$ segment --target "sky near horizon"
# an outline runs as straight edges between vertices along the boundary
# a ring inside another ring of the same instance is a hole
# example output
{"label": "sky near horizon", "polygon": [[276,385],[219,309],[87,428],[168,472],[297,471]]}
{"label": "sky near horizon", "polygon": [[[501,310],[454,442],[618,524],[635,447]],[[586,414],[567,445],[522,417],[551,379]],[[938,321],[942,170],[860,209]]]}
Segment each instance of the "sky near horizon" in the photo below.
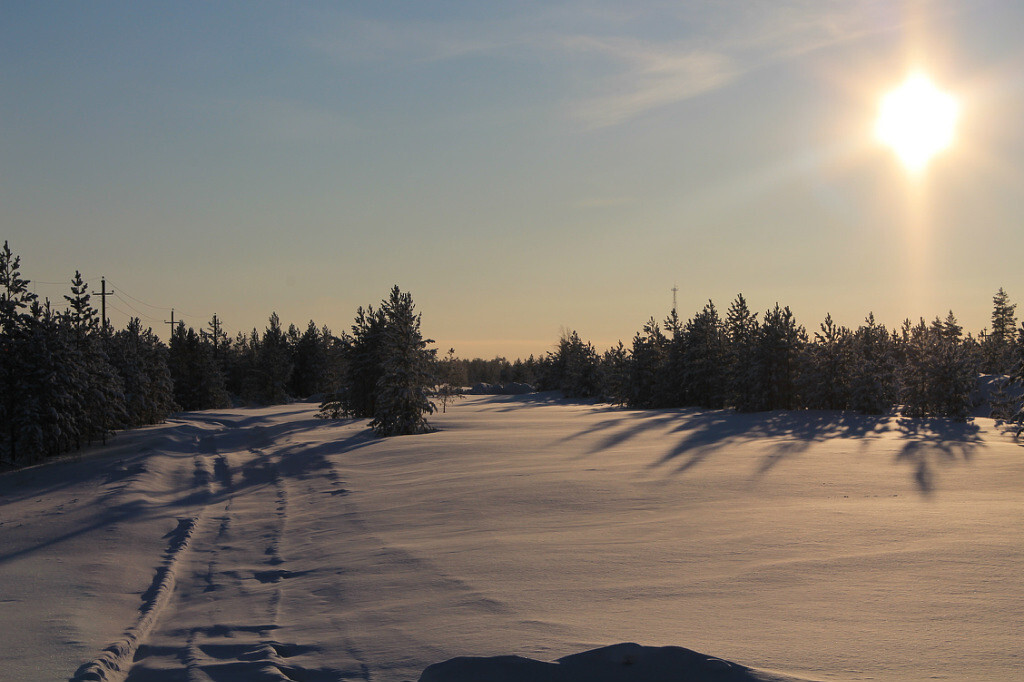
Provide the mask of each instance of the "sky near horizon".
{"label": "sky near horizon", "polygon": [[[216,312],[230,333],[264,327],[271,312],[303,329],[310,318],[339,332],[349,328],[357,306],[378,303],[394,283],[413,294],[427,335],[463,357],[524,357],[552,349],[562,330],[573,329],[602,350],[669,313],[676,285],[680,315],[686,320],[711,298],[722,312],[741,291],[754,311],[787,304],[811,333],[826,315],[855,328],[871,310],[885,324],[954,312],[969,332],[989,325],[992,296],[999,287],[1024,303],[1024,234],[1019,217],[1024,188],[1024,5],[1009,1],[551,2],[467,3],[429,2],[270,3],[266,2],[10,2],[0,5],[0,229],[39,294],[58,301],[77,268],[97,291],[103,276],[118,294],[108,299],[108,315],[118,328],[135,314],[165,338],[170,311],[198,329]],[[914,70],[922,70],[960,103],[954,145],[934,159],[921,176],[911,176],[872,133],[880,98]]]}

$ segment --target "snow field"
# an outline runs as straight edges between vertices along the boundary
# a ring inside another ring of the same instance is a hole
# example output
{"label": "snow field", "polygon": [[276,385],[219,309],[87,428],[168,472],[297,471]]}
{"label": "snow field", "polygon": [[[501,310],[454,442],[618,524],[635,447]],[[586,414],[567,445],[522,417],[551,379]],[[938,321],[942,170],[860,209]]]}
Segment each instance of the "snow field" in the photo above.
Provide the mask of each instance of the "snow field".
{"label": "snow field", "polygon": [[[309,404],[182,414],[165,424],[125,434],[79,458],[0,476],[0,625],[8,634],[2,664],[5,678],[137,680],[416,680],[426,667],[460,656],[520,656],[545,662],[599,648],[573,665],[629,655],[643,661],[683,661],[680,646],[748,666],[816,680],[1012,680],[1023,668],[1024,584],[1018,579],[1024,560],[1024,450],[986,419],[963,425],[816,412],[745,414],[688,410],[642,412],[565,403],[542,395],[470,397],[434,419],[438,433],[387,439],[370,438],[363,422],[317,421]],[[454,667],[434,666],[431,679],[456,680]],[[637,642],[654,648],[598,649],[618,642]],[[565,661],[552,669],[573,678]]]}

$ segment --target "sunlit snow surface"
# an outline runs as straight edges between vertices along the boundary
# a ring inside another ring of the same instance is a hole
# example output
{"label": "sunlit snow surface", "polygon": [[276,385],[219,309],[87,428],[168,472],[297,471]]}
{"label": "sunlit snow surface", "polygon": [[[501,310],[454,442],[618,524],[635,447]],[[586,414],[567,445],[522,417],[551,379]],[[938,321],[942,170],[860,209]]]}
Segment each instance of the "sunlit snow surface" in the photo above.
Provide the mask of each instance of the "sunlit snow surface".
{"label": "sunlit snow surface", "polygon": [[635,679],[681,665],[679,679],[751,679],[741,666],[813,680],[1015,680],[1024,671],[1024,449],[986,418],[967,425],[819,412],[743,414],[686,410],[642,412],[564,403],[543,395],[468,398],[434,418],[437,433],[383,440],[368,437],[364,422],[317,421],[313,404],[182,414],[163,425],[117,436],[110,445],[67,461],[0,476],[0,678],[24,681],[125,674],[128,680],[416,680],[431,664],[430,680],[476,680],[459,665],[482,665],[496,681],[502,664],[538,666],[565,679]]}

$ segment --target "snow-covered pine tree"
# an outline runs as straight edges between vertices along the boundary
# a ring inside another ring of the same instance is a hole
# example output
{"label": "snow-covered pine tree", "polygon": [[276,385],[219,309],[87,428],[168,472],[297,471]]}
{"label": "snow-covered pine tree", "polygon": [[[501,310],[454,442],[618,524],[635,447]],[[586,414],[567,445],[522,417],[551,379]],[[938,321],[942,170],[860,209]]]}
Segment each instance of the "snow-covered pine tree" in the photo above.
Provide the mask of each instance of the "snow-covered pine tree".
{"label": "snow-covered pine tree", "polygon": [[37,296],[28,289],[29,280],[23,278],[20,271],[20,257],[13,255],[6,240],[0,254],[0,390],[2,394],[0,401],[0,424],[3,428],[0,434],[0,450],[9,462],[17,462],[21,455],[21,433],[30,426],[28,397],[32,395],[33,386],[29,383],[29,369],[26,365],[26,359],[31,356],[30,348],[36,320],[29,311]]}
{"label": "snow-covered pine tree", "polygon": [[773,309],[766,311],[756,339],[751,368],[751,376],[755,410],[794,409],[797,405],[797,384],[800,353],[806,341],[806,333],[803,327],[797,325],[789,307],[781,308],[777,303]]}
{"label": "snow-covered pine tree", "polygon": [[629,371],[629,406],[639,408],[656,408],[666,406],[665,391],[667,358],[669,341],[664,335],[653,316],[634,337],[633,341]]}
{"label": "snow-covered pine tree", "polygon": [[151,391],[149,377],[145,369],[141,349],[141,321],[134,317],[129,320],[127,327],[112,334],[107,342],[107,351],[108,357],[121,378],[124,389],[125,419],[122,427],[127,428],[147,424],[149,413],[148,403]]}
{"label": "snow-covered pine tree", "polygon": [[929,387],[929,411],[932,416],[946,417],[959,421],[965,421],[970,417],[971,405],[971,394],[976,384],[979,369],[961,337],[962,327],[958,324],[951,310],[929,347],[932,356],[927,364],[929,375],[927,383]]}
{"label": "snow-covered pine tree", "polygon": [[81,434],[88,443],[98,439],[105,443],[108,435],[125,421],[124,388],[120,377],[111,365],[106,355],[104,339],[101,333],[98,312],[92,305],[86,284],[77,270],[71,284],[71,294],[63,296],[68,304],[68,311],[61,317],[62,327],[77,355],[77,362],[81,370],[81,383],[76,387],[81,408]]}
{"label": "snow-covered pine tree", "polygon": [[546,385],[561,391],[568,398],[587,398],[596,396],[600,393],[598,371],[599,359],[595,349],[589,342],[583,342],[576,331],[563,333],[555,350],[548,354]]}
{"label": "snow-covered pine tree", "polygon": [[708,408],[720,408],[724,406],[727,382],[725,336],[722,323],[713,302],[709,300],[703,310],[686,323],[682,333],[683,343],[681,374],[686,404]]}
{"label": "snow-covered pine tree", "polygon": [[892,407],[897,395],[896,364],[892,339],[884,325],[877,323],[872,313],[869,313],[864,322],[853,334],[851,341],[851,365],[849,391],[849,408],[865,414],[881,414]]}
{"label": "snow-covered pine tree", "polygon": [[1008,390],[1011,394],[1010,404],[1006,410],[1008,416],[1005,421],[1013,428],[1018,438],[1024,430],[1024,396],[1021,396],[1020,390],[1024,383],[1024,323],[1017,329],[1017,342],[1013,345],[1015,358],[1012,366],[1012,370],[1009,376]]}
{"label": "snow-covered pine tree", "polygon": [[148,395],[145,404],[148,411],[145,416],[145,423],[160,423],[170,414],[178,409],[173,398],[173,385],[168,365],[168,348],[157,336],[150,327],[139,335],[139,348],[143,367],[148,379]]}
{"label": "snow-covered pine tree", "polygon": [[370,426],[376,434],[383,436],[406,435],[427,432],[433,430],[425,417],[436,409],[430,399],[430,390],[437,381],[433,373],[435,350],[426,347],[434,341],[421,337],[421,316],[416,313],[411,294],[402,292],[396,285],[381,306],[384,325],[381,337],[382,373],[377,383],[374,416]]}
{"label": "snow-covered pine tree", "polygon": [[951,311],[945,320],[935,319],[929,328],[922,319],[911,331],[906,348],[906,358],[900,373],[903,414],[909,417],[947,417],[962,421],[969,417],[971,407],[970,396],[977,378],[977,368],[971,356],[964,347],[960,335],[962,329]]}
{"label": "snow-covered pine tree", "polygon": [[1001,286],[993,298],[992,325],[992,331],[982,338],[982,351],[984,362],[982,369],[987,373],[998,374],[1008,374],[1012,372],[1015,359],[1015,348],[1017,322],[1015,312],[1016,304],[1011,304],[1007,293]]}
{"label": "snow-covered pine tree", "polygon": [[758,409],[759,398],[753,378],[755,367],[755,344],[759,331],[759,325],[756,313],[751,312],[742,294],[738,294],[728,310],[725,322],[725,368],[727,391],[725,403],[741,411],[750,411]]}
{"label": "snow-covered pine tree", "polygon": [[23,448],[29,460],[60,454],[78,446],[82,425],[82,408],[81,401],[82,369],[78,354],[59,324],[59,316],[54,313],[48,300],[43,306],[36,301],[32,306],[32,314],[36,322],[32,329],[32,339],[24,358],[26,370],[27,404],[23,416],[25,426],[22,430]]}
{"label": "snow-covered pine tree", "polygon": [[366,308],[358,307],[350,335],[343,335],[339,342],[344,363],[344,371],[341,388],[337,393],[327,396],[321,406],[321,413],[365,418],[373,418],[376,412],[377,385],[383,372],[383,339],[385,324],[383,310],[375,310],[371,305]]}
{"label": "snow-covered pine tree", "polygon": [[847,327],[835,325],[829,313],[820,326],[820,331],[814,333],[814,342],[806,346],[802,364],[803,370],[800,381],[801,393],[804,405],[811,409],[842,410],[848,406],[849,400],[851,333]]}

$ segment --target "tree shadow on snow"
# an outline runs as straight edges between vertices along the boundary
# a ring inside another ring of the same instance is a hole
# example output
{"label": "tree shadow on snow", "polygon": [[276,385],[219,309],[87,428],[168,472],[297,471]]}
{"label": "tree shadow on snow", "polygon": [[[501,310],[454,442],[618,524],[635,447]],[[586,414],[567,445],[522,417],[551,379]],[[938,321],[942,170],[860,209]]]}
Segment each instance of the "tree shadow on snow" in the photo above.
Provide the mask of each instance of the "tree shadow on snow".
{"label": "tree shadow on snow", "polygon": [[939,465],[971,460],[975,450],[981,443],[978,425],[971,422],[959,422],[938,418],[901,418],[896,421],[900,432],[907,441],[895,458],[897,462],[910,464],[913,468],[913,477],[918,490],[924,495],[930,495],[935,489],[936,484],[935,467]]}
{"label": "tree shadow on snow", "polygon": [[[276,423],[283,415],[244,417],[214,413],[189,413],[188,422],[171,424],[143,440],[135,439],[91,453],[88,459],[54,462],[0,476],[0,507],[34,497],[41,498],[70,486],[81,486],[84,495],[94,500],[87,517],[79,517],[65,532],[21,548],[0,552],[0,565],[51,547],[102,528],[180,514],[186,508],[218,503],[256,487],[268,485],[280,478],[304,478],[323,476],[330,483],[323,492],[331,495],[348,494],[329,457],[353,451],[379,441],[366,430],[344,432],[340,437],[313,444],[299,442],[289,445],[287,438],[310,430],[349,425],[353,420],[330,422],[314,418]],[[150,457],[155,455],[179,457],[190,466],[196,455],[213,460],[212,474],[207,468],[197,469],[194,476],[177,479],[173,487],[157,490],[138,490],[139,497],[123,499],[123,494],[131,493],[133,484],[148,473]],[[248,449],[248,459],[233,472],[219,454]],[[203,423],[218,426],[218,430],[201,429]]]}
{"label": "tree shadow on snow", "polygon": [[591,454],[628,444],[632,440],[646,434],[662,433],[671,446],[660,458],[649,464],[649,468],[672,466],[675,473],[683,473],[698,466],[727,444],[755,440],[773,440],[775,445],[759,464],[755,475],[764,475],[784,459],[804,451],[813,443],[835,438],[867,440],[891,430],[889,417],[842,412],[820,411],[740,413],[729,410],[682,409],[627,412],[563,439],[567,441],[606,431],[590,450]]}
{"label": "tree shadow on snow", "polygon": [[862,449],[873,439],[895,431],[905,442],[897,455],[897,462],[912,464],[914,484],[922,494],[930,494],[936,488],[935,469],[938,464],[969,460],[981,442],[978,425],[937,418],[896,418],[892,415],[865,415],[860,413],[818,410],[741,413],[730,410],[674,409],[670,410],[626,411],[564,438],[564,442],[600,436],[588,452],[592,454],[622,446],[639,437],[661,434],[669,446],[662,456],[648,465],[650,469],[669,467],[673,474],[687,473],[712,457],[726,454],[723,446],[756,440],[772,443],[754,471],[754,477],[764,476],[781,462],[805,451],[814,443],[837,439],[860,443]]}

